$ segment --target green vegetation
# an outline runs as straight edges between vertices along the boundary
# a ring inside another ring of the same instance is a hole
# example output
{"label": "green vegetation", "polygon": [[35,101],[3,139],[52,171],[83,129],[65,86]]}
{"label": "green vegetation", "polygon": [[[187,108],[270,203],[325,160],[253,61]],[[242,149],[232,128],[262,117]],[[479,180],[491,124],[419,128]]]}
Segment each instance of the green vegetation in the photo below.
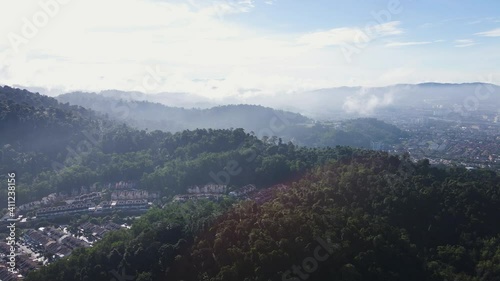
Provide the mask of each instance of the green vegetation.
{"label": "green vegetation", "polygon": [[[329,242],[333,250],[327,259],[318,263],[317,269],[300,270],[312,280],[496,280],[500,273],[500,227],[496,222],[500,207],[499,176],[491,171],[469,171],[460,168],[445,170],[430,167],[425,160],[417,164],[382,153],[360,151],[315,169],[293,183],[289,189],[275,190],[271,199],[261,205],[250,199],[234,205],[227,202],[219,204],[201,201],[183,205],[171,204],[162,210],[154,209],[134,224],[131,230],[111,234],[90,249],[82,250],[71,256],[30,275],[27,280],[108,280],[113,277],[110,272],[124,267],[128,275],[141,276],[149,275],[150,280],[301,280],[291,270],[295,264],[301,266],[306,258],[313,257],[319,238]],[[193,229],[200,221],[208,222],[209,226]]]}
{"label": "green vegetation", "polygon": [[[161,192],[167,196],[183,193],[188,186],[212,182],[238,186],[250,183],[267,186],[303,172],[333,156],[338,152],[326,147],[324,152],[318,153],[316,149],[299,147],[276,137],[265,137],[261,140],[241,129],[199,129],[174,133],[155,131],[136,130],[101,117],[84,108],[60,103],[49,97],[3,86],[0,90],[0,131],[5,132],[6,137],[0,140],[1,174],[14,169],[18,174],[18,202],[23,203],[35,200],[54,192],[70,193],[73,188],[126,180],[139,181],[139,188]],[[366,134],[361,137],[353,129],[339,142],[334,136],[329,143],[324,138],[333,131],[320,129],[316,130],[325,134],[322,138],[312,136],[327,143],[309,143],[324,147],[350,143],[355,146],[359,140],[367,140]],[[376,120],[367,120],[366,126],[378,128],[384,123]],[[367,143],[358,143],[362,148]],[[307,135],[306,131],[297,133]],[[358,120],[356,124],[365,122]],[[344,134],[339,130],[338,135]]]}
{"label": "green vegetation", "polygon": [[296,145],[314,147],[322,147],[342,145],[369,148],[373,142],[381,142],[386,145],[399,143],[401,138],[407,137],[406,133],[394,126],[372,118],[363,118],[344,121],[339,128],[331,125],[318,123],[313,125],[313,121],[299,114],[260,106],[248,105],[231,105],[214,107],[209,109],[188,109],[165,106],[161,104],[144,101],[134,101],[92,93],[74,92],[57,97],[59,101],[81,106],[94,110],[117,120],[125,122],[132,127],[140,129],[159,130],[173,132],[206,128],[219,129],[242,128],[247,132],[253,132],[259,137],[270,133],[287,141],[292,139]]}
{"label": "green vegetation", "polygon": [[330,257],[311,274],[309,280],[497,280],[500,273],[499,259],[500,255],[500,228],[496,222],[500,206],[499,176],[490,171],[468,172],[464,169],[441,170],[431,167],[424,161],[416,165],[385,154],[365,153],[343,161],[317,168],[310,175],[295,183],[290,190],[278,193],[275,199],[260,206],[251,202],[243,202],[227,213],[222,221],[196,240],[191,254],[198,274],[193,280],[278,280],[293,265],[301,265],[305,258],[314,256],[317,236],[337,246]]}
{"label": "green vegetation", "polygon": [[111,271],[121,272],[122,268],[126,270],[127,275],[138,276],[145,276],[150,273],[155,279],[143,279],[147,280],[154,280],[165,275],[169,268],[178,257],[186,254],[189,250],[194,234],[203,230],[211,222],[217,219],[220,214],[231,205],[231,201],[225,201],[219,204],[208,201],[199,201],[183,204],[171,204],[162,209],[153,209],[134,223],[132,229],[112,232],[108,234],[92,248],[75,250],[69,258],[63,259],[30,275],[29,280],[109,280],[114,277]]}
{"label": "green vegetation", "polygon": [[372,148],[372,143],[379,143],[382,145],[391,145],[400,143],[402,138],[407,138],[408,134],[395,126],[373,118],[359,118],[340,122],[337,126],[319,123],[312,126],[292,125],[286,128],[282,133],[285,139],[294,139],[296,144],[311,147],[333,147],[338,145],[343,146],[349,146],[365,148]]}
{"label": "green vegetation", "polygon": [[[374,119],[349,120],[335,128],[324,125],[288,127],[283,133],[296,129],[304,144],[319,146],[315,148],[300,147],[279,137],[258,137],[241,129],[197,129],[174,133],[158,131],[137,130],[107,119],[83,108],[59,103],[51,98],[4,86],[0,90],[1,174],[13,169],[18,173],[17,194],[19,205],[53,192],[70,192],[72,188],[125,180],[137,181],[141,189],[161,192],[165,199],[183,192],[191,185],[213,182],[236,187],[248,184],[256,184],[260,190],[248,200],[238,202],[227,199],[215,202],[201,200],[184,203],[169,203],[163,208],[156,207],[134,222],[131,229],[109,233],[91,248],[76,250],[69,256],[30,274],[26,280],[112,280],[114,273],[130,275],[139,280],[196,280],[211,281],[234,280],[252,281],[287,280],[428,280],[495,281],[500,275],[500,226],[497,221],[500,210],[500,177],[492,171],[457,168],[438,169],[430,166],[428,161],[413,163],[405,156],[401,158],[385,153],[333,145],[346,143],[366,148],[371,141],[395,142],[405,134],[396,128]],[[303,262],[314,256],[319,244],[329,256],[310,268]],[[276,184],[287,184],[288,188],[272,187]],[[46,225],[47,221],[38,221],[39,226]],[[321,245],[324,240],[329,246]]]}
{"label": "green vegetation", "polygon": [[231,105],[219,106],[207,109],[189,109],[167,106],[162,104],[145,101],[136,101],[117,98],[119,97],[107,97],[95,93],[73,92],[56,97],[59,101],[85,107],[96,111],[122,122],[126,122],[130,126],[140,129],[159,130],[171,132],[179,132],[185,130],[192,130],[206,128],[219,129],[242,128],[249,132],[253,131],[257,133],[261,130],[268,129],[275,124],[280,125],[284,123],[288,125],[304,123],[309,123],[311,120],[299,114],[255,105]]}

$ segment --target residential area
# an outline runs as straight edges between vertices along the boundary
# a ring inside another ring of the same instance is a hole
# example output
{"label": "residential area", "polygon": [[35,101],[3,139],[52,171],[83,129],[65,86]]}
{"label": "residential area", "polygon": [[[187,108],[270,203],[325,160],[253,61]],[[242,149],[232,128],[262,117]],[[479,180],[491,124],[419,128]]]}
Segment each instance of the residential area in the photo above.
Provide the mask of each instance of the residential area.
{"label": "residential area", "polygon": [[479,168],[486,168],[500,170],[500,114],[488,112],[475,111],[469,112],[467,116],[453,115],[451,111],[437,106],[431,109],[414,109],[406,111],[386,112],[378,117],[393,124],[409,133],[408,139],[402,140],[402,144],[386,149],[390,152],[398,154],[409,153],[413,160],[429,159],[431,164],[462,165],[470,169]]}
{"label": "residential area", "polygon": [[[131,228],[126,223],[120,224],[105,220],[106,216],[119,214],[132,217],[141,215],[153,206],[162,206],[158,193],[153,193],[143,190],[137,190],[134,183],[122,182],[108,185],[99,191],[96,187],[83,187],[70,195],[58,194],[51,194],[38,201],[22,204],[17,211],[18,218],[21,228],[16,244],[17,249],[16,264],[18,270],[17,274],[9,273],[7,264],[10,247],[6,242],[0,242],[0,280],[21,280],[28,272],[70,255],[75,249],[91,247],[97,241],[103,238],[106,233],[123,228]],[[225,185],[207,184],[205,185],[186,187],[186,194],[175,195],[169,202],[184,202],[205,199],[216,201],[226,197],[237,199],[246,199],[257,194],[257,187],[251,184],[240,187],[229,187]],[[83,217],[88,218],[77,225],[71,224],[59,224],[55,222],[67,222]],[[48,226],[37,227],[38,223],[49,224]],[[100,220],[94,219],[101,216]],[[3,220],[7,219],[6,215]]]}

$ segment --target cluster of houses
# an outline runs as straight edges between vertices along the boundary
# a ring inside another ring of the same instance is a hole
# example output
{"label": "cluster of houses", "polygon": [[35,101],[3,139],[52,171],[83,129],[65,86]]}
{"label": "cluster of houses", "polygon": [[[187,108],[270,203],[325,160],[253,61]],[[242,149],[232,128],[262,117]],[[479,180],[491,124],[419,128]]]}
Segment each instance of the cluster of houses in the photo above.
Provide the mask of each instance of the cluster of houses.
{"label": "cluster of houses", "polygon": [[222,194],[226,193],[227,187],[226,185],[206,184],[208,185],[200,186],[193,186],[188,188],[187,191],[190,194],[213,193],[218,194]]}
{"label": "cluster of houses", "polygon": [[72,204],[61,206],[41,208],[42,209],[37,210],[36,215],[38,218],[58,216],[66,215],[75,214],[85,213],[90,211],[90,208],[95,207],[95,204],[91,203],[75,203],[77,204]]}
{"label": "cluster of houses", "polygon": [[20,205],[18,208],[20,211],[28,211],[36,209],[40,207],[41,206],[41,202],[39,201],[35,201]]}
{"label": "cluster of houses", "polygon": [[176,202],[184,202],[190,200],[205,199],[214,200],[216,201],[222,198],[226,192],[228,186],[224,185],[209,184],[202,186],[193,186],[188,188],[187,191],[188,194],[178,195],[174,196],[173,201]]}
{"label": "cluster of houses", "polygon": [[[89,241],[102,239],[105,233],[122,228],[122,226],[112,222],[106,222],[101,225],[98,225],[87,222],[79,225],[78,229],[81,236],[83,233],[86,237],[77,238],[68,232],[66,228],[44,227],[37,229],[31,229],[25,230],[21,237],[20,242],[22,246],[19,248],[20,252],[16,255],[16,267],[17,271],[14,273],[9,271],[6,263],[0,261],[0,280],[4,281],[19,280],[23,279],[28,273],[37,269],[47,262],[43,257],[51,256],[56,259],[62,258],[71,254],[74,249],[85,247],[90,247],[92,243]],[[0,242],[0,256],[4,256],[10,253],[10,245],[4,242]]]}
{"label": "cluster of houses", "polygon": [[5,281],[15,281],[20,279],[21,277],[22,279],[22,275],[15,274],[9,271],[9,269],[4,265],[0,265],[0,280]]}
{"label": "cluster of houses", "polygon": [[129,211],[145,211],[149,209],[151,205],[146,199],[136,199],[134,200],[124,200],[108,201],[104,201],[96,205],[93,203],[83,203],[79,202],[66,205],[62,206],[42,208],[37,211],[36,216],[38,218],[46,218],[76,214],[97,214],[105,212],[110,212],[114,210]]}
{"label": "cluster of houses", "polygon": [[144,211],[148,210],[151,204],[145,199],[137,199],[135,200],[123,200],[113,201],[111,204],[111,209],[126,210],[144,210]]}
{"label": "cluster of houses", "polygon": [[111,194],[111,200],[124,200],[139,199],[143,199],[154,200],[159,198],[159,193],[149,192],[145,190],[121,190],[119,191],[113,191]]}
{"label": "cluster of houses", "polygon": [[[176,202],[184,202],[190,200],[203,199],[218,200],[224,197],[227,191],[227,186],[223,185],[208,184],[203,186],[194,186],[187,189],[188,194],[178,195],[174,196],[173,201]],[[243,197],[248,195],[257,189],[255,185],[250,184],[242,187],[233,191],[229,192],[229,196],[237,198]]]}
{"label": "cluster of houses", "polygon": [[99,200],[102,196],[102,193],[100,192],[92,192],[90,193],[84,194],[77,196],[76,196],[72,199],[76,201],[87,202],[95,200]]}
{"label": "cluster of houses", "polygon": [[102,225],[96,225],[92,223],[88,222],[87,222],[85,223],[84,223],[79,226],[80,230],[84,233],[88,233],[95,239],[102,239],[105,233],[106,233],[113,230],[117,230],[121,228],[121,226],[117,224],[112,222],[108,222]]}
{"label": "cluster of houses", "polygon": [[[29,211],[38,209],[43,206],[50,205],[59,202],[68,198],[69,197],[59,193],[53,193],[44,197],[40,200],[34,201],[21,205],[16,208],[20,211]],[[95,192],[95,187],[81,187],[81,189],[75,189],[72,191],[72,195],[68,201],[80,201],[85,202],[100,198],[102,193],[98,192]]]}
{"label": "cluster of houses", "polygon": [[219,200],[225,196],[222,194],[185,194],[183,195],[178,195],[174,196],[173,201],[176,202],[185,202],[190,200],[207,199],[216,201]]}
{"label": "cluster of houses", "polygon": [[240,197],[245,196],[249,194],[257,189],[255,185],[251,184],[250,184],[242,187],[233,191],[229,192],[229,195],[233,197]]}
{"label": "cluster of houses", "polygon": [[[70,214],[77,211],[73,209],[78,208],[76,205],[93,202],[102,199],[102,192],[97,191],[97,185],[93,185],[88,187],[84,186],[72,189],[71,195],[60,193],[53,193],[44,197],[39,200],[20,205],[16,208],[18,212],[22,213],[36,210],[43,216],[45,212],[48,215],[53,213],[56,214]],[[129,190],[136,187],[138,183],[132,182],[119,181],[121,182],[111,183],[103,186],[113,191],[111,195],[111,200],[126,200],[143,199],[154,200],[159,198],[159,194],[141,190]],[[71,206],[67,209],[54,207],[50,208],[42,208],[48,206],[52,206],[64,201]]]}
{"label": "cluster of houses", "polygon": [[30,229],[25,232],[22,237],[25,244],[30,247],[33,251],[42,252],[61,258],[69,255],[74,249],[84,247],[90,247],[85,241],[76,238],[67,233],[55,228],[41,228],[38,230]]}
{"label": "cluster of houses", "polygon": [[53,193],[49,195],[44,197],[40,200],[31,202],[18,206],[17,209],[21,211],[28,211],[32,210],[37,209],[41,206],[48,205],[52,204],[62,199],[61,195],[55,194],[57,193]]}
{"label": "cluster of houses", "polygon": [[[28,255],[24,254],[17,254],[16,257],[16,273],[11,272],[6,264],[0,264],[0,280],[5,281],[22,280],[24,275],[25,276],[30,272],[39,268],[40,266],[38,263],[30,259]],[[10,245],[4,242],[0,242],[0,253],[4,254],[4,255],[10,252]]]}

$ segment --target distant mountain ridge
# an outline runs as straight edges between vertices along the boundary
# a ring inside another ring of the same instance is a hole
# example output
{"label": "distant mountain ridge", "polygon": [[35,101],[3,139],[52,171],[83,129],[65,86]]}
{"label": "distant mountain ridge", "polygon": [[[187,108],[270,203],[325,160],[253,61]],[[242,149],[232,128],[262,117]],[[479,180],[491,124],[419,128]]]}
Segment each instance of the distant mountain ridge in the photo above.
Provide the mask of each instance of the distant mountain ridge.
{"label": "distant mountain ridge", "polygon": [[[113,96],[105,92],[99,94],[80,92],[67,93],[56,98],[61,102],[84,107],[107,115],[141,129],[160,130],[174,132],[190,129],[205,128],[221,129],[236,128],[243,128],[248,132],[252,131],[256,132],[274,126],[273,123],[280,122],[289,125],[294,125],[302,123],[311,123],[310,119],[299,114],[256,105],[224,105],[205,109],[193,108],[189,109],[167,106],[163,104],[144,101],[133,100],[130,95]],[[141,96],[133,94],[136,98]]]}
{"label": "distant mountain ridge", "polygon": [[290,109],[299,111],[307,116],[315,118],[329,118],[340,113],[352,115],[372,115],[383,109],[398,108],[427,108],[440,107],[452,110],[458,106],[473,106],[475,110],[483,110],[496,111],[500,106],[500,87],[494,84],[480,83],[451,84],[447,83],[424,83],[420,84],[400,84],[383,87],[345,87],[321,89],[278,97],[273,100],[269,100],[267,105],[279,108],[278,104],[287,104]]}
{"label": "distant mountain ridge", "polygon": [[[221,106],[210,109],[188,109],[167,107],[157,103],[115,100],[95,94],[80,95],[83,101],[100,108],[101,114],[83,107],[60,102],[53,98],[29,91],[5,86],[0,88],[0,169],[0,175],[4,175],[13,170],[19,175],[18,195],[20,204],[35,200],[54,192],[66,192],[75,187],[88,186],[96,182],[114,182],[124,180],[141,181],[145,188],[179,190],[183,187],[213,181],[210,172],[222,171],[229,161],[236,159],[241,163],[248,161],[248,153],[255,149],[264,155],[271,156],[279,153],[276,157],[260,157],[248,164],[257,165],[247,169],[252,174],[259,168],[257,179],[273,180],[277,175],[268,169],[279,171],[298,171],[307,166],[291,160],[296,154],[292,151],[296,149],[309,153],[317,153],[318,148],[333,147],[339,145],[370,148],[371,142],[394,143],[404,136],[404,132],[394,126],[372,118],[348,120],[338,128],[334,125],[325,123],[303,124],[311,120],[299,114],[275,110],[266,107],[249,105]],[[151,125],[172,126],[175,117],[181,121],[176,125],[183,126],[190,123],[210,126],[206,129],[186,130],[174,134],[154,129]],[[142,122],[142,126],[148,126],[151,130],[136,130],[122,122],[141,122],[137,117],[150,118],[166,115],[171,121],[159,119],[154,122]],[[211,126],[232,126],[234,129],[217,130]],[[301,154],[308,162],[322,159]],[[7,189],[0,191],[0,198],[5,198]],[[239,127],[249,121],[246,132]],[[189,174],[184,172],[187,167],[195,167]],[[158,166],[166,166],[165,170],[156,172]],[[258,130],[252,134],[249,126],[253,126]],[[283,155],[292,157],[289,161]],[[314,149],[299,146],[315,147]]]}
{"label": "distant mountain ridge", "polygon": [[257,94],[247,97],[241,97],[236,94],[223,99],[216,100],[192,93],[170,93],[166,92],[154,94],[148,94],[115,90],[108,90],[98,93],[106,97],[119,97],[124,100],[131,101],[146,101],[160,103],[168,106],[190,108],[202,108],[207,109],[219,105],[242,104],[252,104],[299,113],[305,116],[316,119],[349,118],[372,116],[381,110],[395,108],[413,107],[432,108],[432,106],[446,108],[452,110],[458,106],[466,106],[481,110],[496,111],[500,106],[500,86],[494,84],[478,82],[464,83],[448,83],[427,82],[416,84],[398,84],[386,86],[374,87],[349,86],[326,88],[290,93],[277,93],[273,95]]}
{"label": "distant mountain ridge", "polygon": [[71,143],[75,143],[79,140],[83,138],[82,131],[102,130],[103,127],[111,126],[112,122],[108,122],[108,120],[97,117],[96,113],[79,106],[60,103],[53,98],[23,90],[5,86],[0,88],[0,131],[9,132],[1,136],[0,145],[8,144],[17,146],[22,151],[44,152],[45,156],[50,156],[59,152],[61,146],[65,146]]}
{"label": "distant mountain ridge", "polygon": [[299,114],[255,105],[224,105],[206,109],[188,109],[168,106],[157,103],[130,100],[131,95],[114,97],[107,94],[76,92],[58,96],[59,101],[81,106],[107,115],[112,118],[125,122],[129,125],[140,129],[157,130],[176,132],[185,130],[242,128],[247,132],[252,132],[260,138],[264,136],[281,138],[285,142],[291,141],[296,144],[312,147],[323,147],[341,145],[370,148],[372,140],[389,144],[399,143],[399,139],[407,136],[404,132],[394,126],[372,118],[363,118],[343,122],[340,127],[329,124],[321,124]]}

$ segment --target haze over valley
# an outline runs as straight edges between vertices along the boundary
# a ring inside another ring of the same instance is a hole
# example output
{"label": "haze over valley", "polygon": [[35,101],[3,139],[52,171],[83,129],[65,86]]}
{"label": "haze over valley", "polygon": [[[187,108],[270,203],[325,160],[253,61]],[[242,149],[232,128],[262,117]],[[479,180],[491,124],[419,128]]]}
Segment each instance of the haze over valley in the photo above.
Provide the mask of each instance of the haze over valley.
{"label": "haze over valley", "polygon": [[500,53],[500,1],[368,0],[345,1],[261,0],[53,0],[25,1],[7,0],[0,2],[0,281],[279,281],[500,281]]}

